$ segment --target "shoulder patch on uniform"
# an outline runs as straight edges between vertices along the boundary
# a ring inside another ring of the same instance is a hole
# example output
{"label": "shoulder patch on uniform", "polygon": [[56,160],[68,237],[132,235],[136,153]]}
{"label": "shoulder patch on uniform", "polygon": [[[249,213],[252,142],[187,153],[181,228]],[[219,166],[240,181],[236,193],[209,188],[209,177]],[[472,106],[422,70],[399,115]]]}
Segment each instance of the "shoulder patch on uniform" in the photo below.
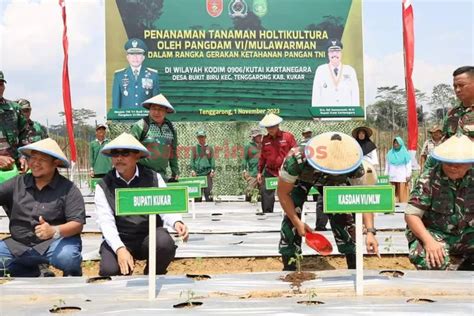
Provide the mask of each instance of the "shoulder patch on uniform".
{"label": "shoulder patch on uniform", "polygon": [[156,72],[159,72],[155,69],[147,67],[146,69],[152,72],[158,73]]}
{"label": "shoulder patch on uniform", "polygon": [[121,72],[125,70],[127,68],[121,68],[123,69],[119,69],[114,72],[116,73]]}

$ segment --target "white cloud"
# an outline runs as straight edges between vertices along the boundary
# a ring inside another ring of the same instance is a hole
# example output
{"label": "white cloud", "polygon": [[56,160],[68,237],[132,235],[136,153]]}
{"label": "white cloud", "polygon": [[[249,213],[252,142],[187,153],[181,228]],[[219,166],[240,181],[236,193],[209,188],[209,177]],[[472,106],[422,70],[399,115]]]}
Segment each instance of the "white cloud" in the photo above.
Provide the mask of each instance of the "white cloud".
{"label": "white cloud", "polygon": [[[397,85],[404,88],[405,84],[404,64],[402,51],[397,53],[390,54],[380,58],[374,58],[370,56],[365,57],[366,104],[372,104],[375,100],[377,87]],[[429,97],[434,86],[441,83],[451,84],[452,80],[452,73],[458,66],[451,64],[434,64],[421,59],[415,58],[414,65],[413,80],[415,88],[426,93]]]}

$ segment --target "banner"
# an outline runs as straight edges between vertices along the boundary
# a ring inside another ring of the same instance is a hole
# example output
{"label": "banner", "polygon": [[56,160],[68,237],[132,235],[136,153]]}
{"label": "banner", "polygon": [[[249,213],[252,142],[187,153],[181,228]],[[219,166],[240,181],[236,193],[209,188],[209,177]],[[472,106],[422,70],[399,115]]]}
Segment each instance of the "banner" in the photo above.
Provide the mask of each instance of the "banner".
{"label": "banner", "polygon": [[64,61],[63,61],[62,84],[63,100],[65,115],[65,117],[68,135],[70,147],[70,158],[72,162],[72,167],[74,167],[74,163],[77,161],[77,157],[75,141],[74,133],[72,105],[71,98],[69,77],[68,68],[68,45],[67,28],[67,24],[66,5],[64,0],[59,0],[59,5],[61,6],[62,12],[63,25],[64,25],[62,42],[63,40]]}
{"label": "banner", "polygon": [[259,120],[268,112],[273,112],[287,119],[308,119],[312,117],[364,117],[363,68],[363,51],[361,18],[362,10],[361,0],[282,0],[278,1],[256,0],[173,0],[137,1],[115,0],[106,2],[107,118],[113,120],[136,120],[148,112],[140,106],[142,102],[162,92],[178,111],[170,118],[174,121],[222,121]]}

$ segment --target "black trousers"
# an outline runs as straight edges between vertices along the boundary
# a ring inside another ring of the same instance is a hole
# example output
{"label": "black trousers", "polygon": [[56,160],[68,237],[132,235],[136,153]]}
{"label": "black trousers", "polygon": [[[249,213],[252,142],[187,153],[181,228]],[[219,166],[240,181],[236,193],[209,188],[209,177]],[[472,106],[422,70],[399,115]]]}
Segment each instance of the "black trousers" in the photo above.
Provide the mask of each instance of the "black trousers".
{"label": "black trousers", "polygon": [[[162,227],[156,228],[156,274],[166,274],[167,268],[175,256],[177,246],[176,245],[166,229]],[[108,276],[121,275],[120,268],[117,260],[117,256],[109,245],[104,240],[100,248],[101,259],[99,273],[100,276]],[[145,271],[146,275],[148,272],[148,258],[149,236],[145,237],[146,238],[130,241],[124,241],[125,246],[134,258],[140,260],[147,260]]]}

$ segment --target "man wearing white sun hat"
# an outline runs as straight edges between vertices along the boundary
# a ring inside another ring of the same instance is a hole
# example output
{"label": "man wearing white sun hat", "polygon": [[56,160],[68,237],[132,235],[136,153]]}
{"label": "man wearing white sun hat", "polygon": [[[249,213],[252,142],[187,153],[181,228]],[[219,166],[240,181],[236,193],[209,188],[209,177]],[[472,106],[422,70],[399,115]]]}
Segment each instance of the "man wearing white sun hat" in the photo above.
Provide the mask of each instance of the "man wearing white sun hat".
{"label": "man wearing white sun hat", "polygon": [[437,161],[433,168],[423,173],[414,186],[405,213],[405,218],[408,227],[406,233],[409,246],[409,260],[419,269],[462,270],[473,270],[474,248],[474,219],[473,215],[474,207],[474,142],[464,135],[458,134],[451,137],[446,141],[434,149],[431,157]]}
{"label": "man wearing white sun hat", "polygon": [[27,158],[32,172],[18,176],[0,185],[0,203],[4,208],[10,220],[10,237],[0,242],[0,271],[8,272],[13,276],[35,277],[40,275],[40,266],[50,264],[63,271],[64,276],[82,276],[81,263],[82,259],[81,252],[82,245],[80,234],[85,223],[85,209],[83,197],[76,186],[57,171],[58,167],[68,167],[69,163],[66,157],[58,145],[53,139],[48,138],[19,148],[19,152]]}
{"label": "man wearing white sun hat", "polygon": [[[133,273],[135,259],[148,259],[148,246],[149,239],[148,232],[149,216],[115,216],[115,188],[167,187],[164,181],[159,173],[137,163],[141,159],[150,155],[149,151],[135,138],[131,134],[123,133],[109,143],[102,149],[101,153],[112,158],[113,169],[103,177],[96,187],[95,198],[96,209],[98,217],[97,221],[102,232],[104,240],[100,248],[101,260],[99,274],[103,276],[117,275],[121,274],[125,275]],[[175,257],[176,245],[165,227],[172,227],[186,241],[188,237],[188,230],[179,214],[165,214],[157,217],[156,240],[156,273],[165,274],[168,266]],[[148,270],[148,260],[145,269],[145,275]]]}
{"label": "man wearing white sun hat", "polygon": [[265,213],[269,213],[273,212],[275,199],[275,190],[266,190],[264,183],[264,177],[278,177],[280,168],[288,152],[297,145],[295,138],[290,132],[280,130],[279,125],[283,120],[282,118],[272,113],[269,113],[260,121],[259,126],[267,129],[268,134],[263,137],[262,142],[262,147],[258,165],[257,182],[261,185],[261,199],[262,211]]}

